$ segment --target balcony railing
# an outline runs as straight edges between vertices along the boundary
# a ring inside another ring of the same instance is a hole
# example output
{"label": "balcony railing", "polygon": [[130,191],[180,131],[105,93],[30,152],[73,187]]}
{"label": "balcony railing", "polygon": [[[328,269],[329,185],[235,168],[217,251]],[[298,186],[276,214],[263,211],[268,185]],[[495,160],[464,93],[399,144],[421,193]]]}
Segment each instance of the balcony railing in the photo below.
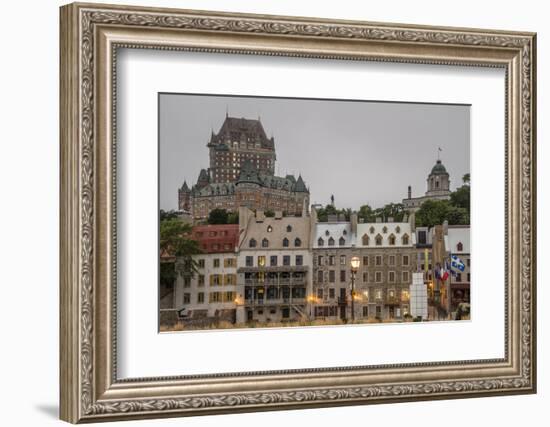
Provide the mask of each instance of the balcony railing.
{"label": "balcony railing", "polygon": [[245,305],[250,306],[262,306],[279,305],[302,304],[306,303],[306,298],[293,298],[287,297],[289,298],[280,298],[258,299],[245,299]]}
{"label": "balcony railing", "polygon": [[267,278],[263,280],[255,279],[245,279],[245,285],[254,286],[302,286],[306,284],[306,278],[296,278],[288,279],[290,278],[278,279]]}

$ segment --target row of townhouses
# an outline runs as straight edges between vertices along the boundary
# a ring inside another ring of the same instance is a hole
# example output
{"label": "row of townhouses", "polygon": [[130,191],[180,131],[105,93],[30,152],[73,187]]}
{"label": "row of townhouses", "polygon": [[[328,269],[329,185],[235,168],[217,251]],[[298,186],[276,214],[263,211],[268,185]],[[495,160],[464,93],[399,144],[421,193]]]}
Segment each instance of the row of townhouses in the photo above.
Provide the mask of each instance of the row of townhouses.
{"label": "row of townhouses", "polygon": [[[413,273],[420,272],[427,287],[431,309],[428,317],[441,317],[453,312],[461,302],[469,302],[470,263],[469,226],[449,226],[444,224],[430,228],[414,226],[414,213],[402,222],[394,222],[390,217],[387,222],[359,223],[356,214],[352,214],[349,221],[333,218],[327,222],[319,222],[313,207],[310,214],[305,203],[301,216],[284,216],[280,210],[268,218],[260,209],[255,212],[245,207],[239,208],[239,224],[223,225],[198,225],[193,228],[193,236],[199,243],[202,253],[194,256],[196,271],[193,275],[179,274],[176,282],[173,306],[182,321],[206,324],[223,320],[237,325],[252,322],[277,322],[319,319],[403,319],[411,310],[410,292]],[[451,255],[459,255],[467,268],[443,281],[436,272],[450,260]],[[350,262],[352,257],[359,257],[359,267],[352,273]],[[184,271],[182,259],[176,261],[176,270]]]}

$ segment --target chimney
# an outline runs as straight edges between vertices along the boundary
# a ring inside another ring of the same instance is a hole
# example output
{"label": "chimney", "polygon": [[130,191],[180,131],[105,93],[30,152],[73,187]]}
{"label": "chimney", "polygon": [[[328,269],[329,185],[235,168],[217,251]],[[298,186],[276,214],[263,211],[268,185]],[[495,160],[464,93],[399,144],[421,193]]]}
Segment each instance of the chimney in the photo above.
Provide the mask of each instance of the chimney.
{"label": "chimney", "polygon": [[256,222],[264,222],[265,218],[265,215],[263,210],[257,210],[256,213]]}
{"label": "chimney", "polygon": [[390,223],[394,222],[394,218],[392,217],[388,217],[387,222],[391,222]]}
{"label": "chimney", "polygon": [[380,217],[376,217],[376,223],[382,223],[382,218]]}
{"label": "chimney", "polygon": [[415,219],[415,215],[414,211],[410,213],[409,222],[411,229],[411,231],[414,232],[415,230],[416,221]]}
{"label": "chimney", "polygon": [[448,235],[448,229],[449,225],[447,220],[446,219],[443,223],[443,233],[444,235]]}
{"label": "chimney", "polygon": [[357,229],[358,217],[357,212],[352,212],[350,216],[351,228],[351,235],[353,236],[357,234]]}
{"label": "chimney", "polygon": [[408,189],[408,199],[411,199],[412,197],[412,188],[409,184]]}
{"label": "chimney", "polygon": [[275,213],[274,218],[277,219],[282,219],[283,215],[283,212],[280,210],[279,210],[275,211]]}

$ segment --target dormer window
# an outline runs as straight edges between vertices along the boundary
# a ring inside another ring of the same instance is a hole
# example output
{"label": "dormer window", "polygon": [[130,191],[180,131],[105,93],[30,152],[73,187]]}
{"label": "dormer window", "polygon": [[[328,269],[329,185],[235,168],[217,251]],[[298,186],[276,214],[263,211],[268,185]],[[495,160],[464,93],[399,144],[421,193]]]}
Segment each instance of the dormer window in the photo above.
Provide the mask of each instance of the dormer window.
{"label": "dormer window", "polygon": [[335,242],[333,238],[331,236],[328,241],[328,245],[330,246],[334,246],[335,244]]}
{"label": "dormer window", "polygon": [[362,237],[362,242],[363,246],[368,246],[369,244],[369,240],[370,240],[368,235],[366,234],[365,233]]}
{"label": "dormer window", "polygon": [[318,246],[324,246],[324,240],[320,237],[318,240]]}
{"label": "dormer window", "polygon": [[283,247],[288,247],[289,245],[289,240],[286,238],[284,238],[283,241]]}
{"label": "dormer window", "polygon": [[462,252],[463,250],[463,246],[462,242],[458,242],[457,246],[456,244],[457,252]]}
{"label": "dormer window", "polygon": [[381,246],[382,244],[382,237],[379,233],[375,238],[376,246]]}
{"label": "dormer window", "polygon": [[262,247],[265,248],[269,247],[269,243],[268,239],[264,238],[262,241]]}
{"label": "dormer window", "polygon": [[388,230],[386,226],[384,226],[382,230],[384,234],[387,233]]}
{"label": "dormer window", "polygon": [[326,236],[329,236],[330,234],[329,230],[326,230],[325,233]]}
{"label": "dormer window", "polygon": [[369,230],[371,234],[374,234],[375,230],[375,229],[372,225]]}
{"label": "dormer window", "polygon": [[286,228],[287,233],[288,232],[291,232],[292,230],[292,226],[290,225],[289,224]]}
{"label": "dormer window", "polygon": [[273,228],[270,224],[267,228],[267,232],[270,233],[273,231]]}
{"label": "dormer window", "polygon": [[347,230],[343,230],[343,235],[347,235]]}
{"label": "dormer window", "polygon": [[398,225],[395,229],[396,234],[397,233],[400,233],[401,230],[399,226]]}
{"label": "dormer window", "polygon": [[404,245],[408,245],[409,243],[409,236],[406,234],[402,236],[402,244]]}
{"label": "dormer window", "polygon": [[392,233],[389,237],[389,245],[394,246],[396,243],[396,239],[394,235]]}
{"label": "dormer window", "polygon": [[339,240],[339,244],[340,246],[344,246],[345,244],[345,240],[342,236]]}
{"label": "dormer window", "polygon": [[250,239],[249,243],[249,247],[253,248],[257,246],[257,244],[256,240],[252,238],[253,239]]}
{"label": "dormer window", "polygon": [[301,239],[297,238],[296,238],[294,243],[295,247],[300,247],[301,245]]}

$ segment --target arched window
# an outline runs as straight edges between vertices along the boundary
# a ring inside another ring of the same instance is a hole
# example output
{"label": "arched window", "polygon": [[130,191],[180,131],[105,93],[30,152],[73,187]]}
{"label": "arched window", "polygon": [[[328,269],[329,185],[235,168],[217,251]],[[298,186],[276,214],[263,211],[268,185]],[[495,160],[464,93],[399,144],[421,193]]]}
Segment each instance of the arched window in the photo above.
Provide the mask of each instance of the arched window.
{"label": "arched window", "polygon": [[291,232],[292,231],[292,227],[291,225],[287,225],[286,230],[287,232]]}
{"label": "arched window", "polygon": [[300,247],[301,245],[301,239],[297,238],[296,238],[294,243],[295,247]]}
{"label": "arched window", "polygon": [[265,248],[269,247],[269,243],[268,239],[264,238],[262,241],[262,247]]}
{"label": "arched window", "polygon": [[409,243],[409,236],[406,234],[402,236],[402,244],[404,245],[408,245]]}
{"label": "arched window", "polygon": [[462,252],[463,250],[463,246],[462,242],[458,242],[457,246],[456,244],[457,252]]}
{"label": "arched window", "polygon": [[400,231],[401,231],[399,226],[397,226],[395,230],[396,233],[400,233]]}
{"label": "arched window", "polygon": [[324,240],[320,237],[318,240],[318,246],[324,246]]}
{"label": "arched window", "polygon": [[330,234],[329,230],[326,230],[325,233],[326,236],[329,236]]}
{"label": "arched window", "polygon": [[339,240],[339,244],[340,246],[344,246],[345,244],[345,238],[343,237],[342,236]]}
{"label": "arched window", "polygon": [[387,233],[388,230],[386,226],[384,226],[382,230],[384,234]]}
{"label": "arched window", "polygon": [[253,248],[257,246],[257,243],[255,239],[253,238],[251,239],[250,239],[249,243],[249,247]]}
{"label": "arched window", "polygon": [[270,224],[267,228],[267,232],[270,233],[273,231],[273,228]]}
{"label": "arched window", "polygon": [[347,230],[343,230],[343,235],[347,235]]}
{"label": "arched window", "polygon": [[375,230],[375,229],[372,225],[369,230],[371,234],[374,234]]}
{"label": "arched window", "polygon": [[289,240],[286,238],[284,238],[283,241],[283,247],[288,247],[289,245]]}
{"label": "arched window", "polygon": [[334,246],[335,242],[333,238],[331,236],[328,241],[328,245],[330,246]]}
{"label": "arched window", "polygon": [[396,239],[394,235],[392,233],[389,237],[389,245],[394,246],[396,243]]}
{"label": "arched window", "polygon": [[370,240],[368,235],[365,233],[362,237],[362,243],[364,246],[368,246],[369,244],[369,240]]}
{"label": "arched window", "polygon": [[375,238],[376,246],[381,246],[382,244],[382,237],[379,233]]}

